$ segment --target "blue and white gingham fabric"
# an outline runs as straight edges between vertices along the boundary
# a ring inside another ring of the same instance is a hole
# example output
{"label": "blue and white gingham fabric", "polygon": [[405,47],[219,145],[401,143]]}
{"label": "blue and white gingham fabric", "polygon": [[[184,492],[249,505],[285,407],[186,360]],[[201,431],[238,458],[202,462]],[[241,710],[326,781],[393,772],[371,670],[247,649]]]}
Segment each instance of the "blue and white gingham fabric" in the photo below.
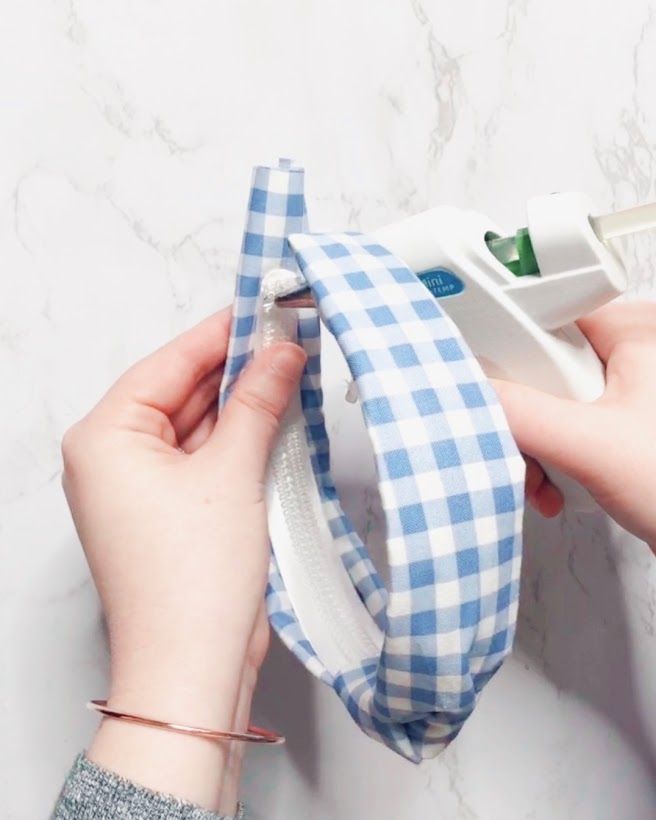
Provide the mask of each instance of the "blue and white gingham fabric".
{"label": "blue and white gingham fabric", "polygon": [[304,170],[292,166],[289,160],[281,159],[277,168],[259,166],[254,169],[235,294],[230,342],[221,390],[220,405],[224,404],[237,377],[252,354],[253,336],[262,276],[268,271],[277,268],[297,269],[287,238],[290,234],[308,230],[304,192]]}
{"label": "blue and white gingham fabric", "polygon": [[457,734],[474,707],[478,694],[511,650],[516,621],[521,551],[524,466],[495,395],[461,335],[414,273],[371,238],[361,234],[307,234],[302,172],[284,163],[279,169],[256,168],[237,287],[232,337],[222,392],[223,401],[252,350],[259,281],[270,268],[298,266],[313,290],[322,317],[342,348],[356,383],[376,460],[382,504],[386,519],[390,583],[386,591],[357,533],[341,509],[329,470],[329,444],[323,419],[319,351],[319,316],[299,320],[299,340],[309,355],[300,393],[313,467],[325,514],[343,562],[363,602],[386,636],[380,657],[363,659],[356,669],[327,670],[303,633],[272,554],[267,601],[271,623],[287,646],[313,673],[335,688],[354,720],[365,732],[414,762],[434,755]]}

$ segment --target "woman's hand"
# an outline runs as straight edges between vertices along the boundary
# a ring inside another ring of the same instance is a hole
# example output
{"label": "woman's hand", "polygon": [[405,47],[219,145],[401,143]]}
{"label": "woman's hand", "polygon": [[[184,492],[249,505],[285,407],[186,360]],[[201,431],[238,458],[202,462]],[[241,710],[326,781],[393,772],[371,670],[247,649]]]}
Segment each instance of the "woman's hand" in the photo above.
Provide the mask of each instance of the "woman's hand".
{"label": "woman's hand", "polygon": [[[585,486],[602,507],[625,528],[656,548],[656,506],[654,488],[656,477],[656,304],[643,302],[609,305],[578,322],[606,367],[607,388],[600,399],[590,404],[561,399],[521,385],[503,381],[494,381],[495,386],[520,449],[528,456],[550,463]],[[527,495],[535,507],[545,515],[556,515],[562,507],[562,499],[534,461],[530,460],[527,478]]]}
{"label": "woman's hand", "polygon": [[[269,556],[264,495],[265,471],[278,426],[304,367],[305,355],[298,346],[285,342],[260,353],[244,372],[217,423],[217,395],[228,342],[230,313],[226,310],[206,320],[128,370],[84,419],[74,426],[64,437],[64,490],[103,605],[109,632],[111,656],[110,705],[157,719],[219,729],[243,729],[247,725],[253,686],[269,641],[263,602]],[[233,812],[240,755],[236,747],[106,719],[87,754],[93,761],[157,791],[166,791],[210,809]]]}

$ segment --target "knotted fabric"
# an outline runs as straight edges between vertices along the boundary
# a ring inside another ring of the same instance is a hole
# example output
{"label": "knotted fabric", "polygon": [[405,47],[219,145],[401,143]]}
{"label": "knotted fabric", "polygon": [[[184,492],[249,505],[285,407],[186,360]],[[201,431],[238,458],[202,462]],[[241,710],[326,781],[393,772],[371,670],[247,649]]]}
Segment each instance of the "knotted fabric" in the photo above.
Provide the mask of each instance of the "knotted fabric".
{"label": "knotted fabric", "polygon": [[[225,402],[238,374],[254,350],[261,278],[275,267],[299,271],[312,289],[319,310],[298,314],[297,339],[309,356],[299,391],[312,473],[336,551],[355,589],[381,636],[380,649],[343,668],[328,667],[302,630],[277,561],[274,537],[267,600],[270,622],[290,650],[316,675],[335,689],[359,727],[415,763],[435,754],[454,738],[473,709],[479,694],[511,649],[516,623],[521,552],[524,464],[512,438],[498,400],[461,334],[414,273],[372,238],[358,233],[308,234],[302,171],[283,162],[279,168],[255,168],[236,290],[231,341],[220,401]],[[322,412],[319,314],[343,351],[356,384],[375,459],[387,529],[388,589],[384,586],[361,539],[341,508],[330,473],[328,440]]]}

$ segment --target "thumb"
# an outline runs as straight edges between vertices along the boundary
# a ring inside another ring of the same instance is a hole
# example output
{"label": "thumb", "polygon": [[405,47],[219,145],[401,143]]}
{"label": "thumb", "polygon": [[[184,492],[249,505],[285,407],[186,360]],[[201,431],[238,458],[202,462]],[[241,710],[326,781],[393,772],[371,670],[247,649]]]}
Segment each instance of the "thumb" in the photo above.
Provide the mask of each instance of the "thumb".
{"label": "thumb", "polygon": [[212,435],[212,440],[231,450],[236,450],[242,476],[263,481],[269,456],[274,444],[280,423],[298,386],[306,361],[306,355],[302,348],[293,343],[285,342],[271,346],[257,354],[239,378]]}
{"label": "thumb", "polygon": [[607,443],[612,436],[603,406],[556,397],[530,387],[512,382],[492,379],[492,384],[502,405],[512,433],[520,450],[527,455],[551,465],[589,488],[605,468],[603,461]]}

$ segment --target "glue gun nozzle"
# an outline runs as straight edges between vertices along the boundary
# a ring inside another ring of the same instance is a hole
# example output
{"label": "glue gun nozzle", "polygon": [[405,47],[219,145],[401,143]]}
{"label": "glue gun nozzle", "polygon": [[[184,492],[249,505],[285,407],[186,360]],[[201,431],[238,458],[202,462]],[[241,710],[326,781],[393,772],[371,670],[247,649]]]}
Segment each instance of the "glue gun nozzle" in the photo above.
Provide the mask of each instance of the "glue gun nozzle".
{"label": "glue gun nozzle", "polygon": [[600,240],[604,241],[645,230],[656,228],[656,203],[648,203],[619,211],[589,218],[593,229]]}
{"label": "glue gun nozzle", "polygon": [[305,308],[316,308],[316,303],[311,290],[307,285],[303,287],[290,293],[285,294],[280,296],[275,299],[276,306],[282,308],[294,308],[298,309]]}

